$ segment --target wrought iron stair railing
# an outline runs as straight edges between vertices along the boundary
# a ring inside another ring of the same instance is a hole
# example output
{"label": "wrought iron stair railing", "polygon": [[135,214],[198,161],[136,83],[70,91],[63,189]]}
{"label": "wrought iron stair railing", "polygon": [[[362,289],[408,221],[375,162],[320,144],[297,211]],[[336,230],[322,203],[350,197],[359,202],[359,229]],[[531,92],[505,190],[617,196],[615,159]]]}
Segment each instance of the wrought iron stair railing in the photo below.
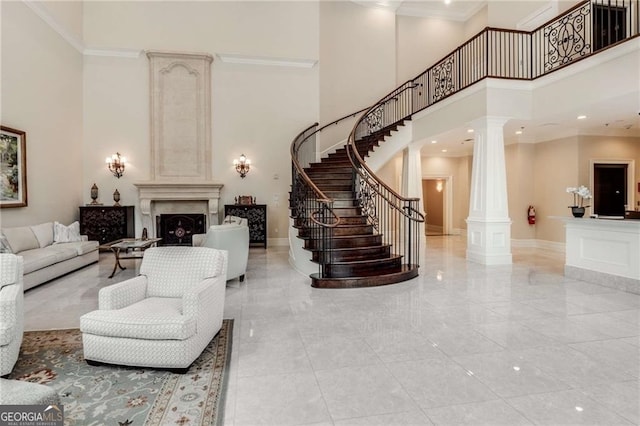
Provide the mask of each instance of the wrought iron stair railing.
{"label": "wrought iron stair railing", "polygon": [[[640,0],[585,0],[531,32],[487,27],[415,78],[409,80],[366,110],[357,121],[348,138],[347,152],[354,169],[358,200],[370,223],[386,234],[385,238],[397,247],[409,264],[417,265],[419,243],[418,224],[423,218],[419,211],[418,199],[402,198],[371,171],[358,151],[357,145],[368,138],[375,138],[407,120],[417,113],[486,78],[497,78],[517,80],[534,80],[613,46],[640,35]],[[333,235],[329,230],[341,221],[332,208],[333,200],[322,193],[303,170],[302,153],[311,147],[317,133],[331,125],[365,111],[361,110],[318,129],[317,123],[300,133],[292,144],[292,216],[299,226],[310,226],[314,235]],[[323,257],[324,262],[332,262],[329,255]],[[324,267],[320,264],[320,276]]]}

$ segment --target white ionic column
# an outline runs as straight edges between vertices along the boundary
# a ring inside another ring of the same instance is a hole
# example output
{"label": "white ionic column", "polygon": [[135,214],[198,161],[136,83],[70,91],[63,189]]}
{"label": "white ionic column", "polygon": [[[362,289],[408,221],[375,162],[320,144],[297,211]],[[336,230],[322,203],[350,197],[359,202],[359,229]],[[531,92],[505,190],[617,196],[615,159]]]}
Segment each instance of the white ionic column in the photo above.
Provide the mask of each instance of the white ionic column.
{"label": "white ionic column", "polygon": [[503,126],[509,119],[502,117],[486,117],[471,122],[474,130],[474,145],[469,214],[467,221],[467,259],[473,261],[488,265],[503,265],[512,263],[510,240],[511,221],[508,212],[508,204],[504,147]]}
{"label": "white ionic column", "polygon": [[422,199],[422,184],[421,180],[422,176],[421,165],[421,155],[420,150],[423,144],[418,144],[412,143],[406,147],[403,151],[402,178],[402,195],[409,198],[418,198]]}
{"label": "white ionic column", "polygon": [[[412,143],[403,150],[402,179],[402,196],[409,198],[417,198],[421,201],[418,203],[417,210],[424,214],[422,200],[423,200],[422,185],[421,153],[422,143]],[[420,226],[420,231],[419,235],[425,235],[424,230],[424,222]]]}

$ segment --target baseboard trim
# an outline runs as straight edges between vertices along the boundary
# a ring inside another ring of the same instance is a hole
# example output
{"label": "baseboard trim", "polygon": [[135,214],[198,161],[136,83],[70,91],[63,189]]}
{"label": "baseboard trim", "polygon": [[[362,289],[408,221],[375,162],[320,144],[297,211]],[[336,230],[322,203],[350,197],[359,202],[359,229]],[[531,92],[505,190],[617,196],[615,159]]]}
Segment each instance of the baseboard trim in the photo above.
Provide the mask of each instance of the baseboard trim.
{"label": "baseboard trim", "polygon": [[561,253],[565,253],[565,243],[550,241],[546,240],[532,239],[511,239],[511,246],[517,248],[534,248],[547,250],[556,252]]}
{"label": "baseboard trim", "polygon": [[287,247],[289,246],[289,242],[288,238],[268,238],[267,243],[268,246],[272,246]]}

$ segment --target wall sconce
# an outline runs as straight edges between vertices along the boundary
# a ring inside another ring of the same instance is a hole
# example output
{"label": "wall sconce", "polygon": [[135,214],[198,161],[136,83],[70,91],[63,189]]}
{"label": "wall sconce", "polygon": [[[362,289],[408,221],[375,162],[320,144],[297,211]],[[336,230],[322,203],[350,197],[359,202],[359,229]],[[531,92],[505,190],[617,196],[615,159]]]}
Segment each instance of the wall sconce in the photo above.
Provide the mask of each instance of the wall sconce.
{"label": "wall sconce", "polygon": [[443,182],[439,180],[438,182],[437,180],[436,188],[437,192],[442,192],[443,188]]}
{"label": "wall sconce", "polygon": [[241,178],[244,178],[246,175],[250,170],[251,160],[247,158],[243,153],[239,158],[234,160],[233,163],[237,172],[240,174]]}
{"label": "wall sconce", "polygon": [[111,157],[107,157],[105,161],[107,165],[109,170],[119,179],[123,174],[125,169],[126,157],[121,157],[120,153],[116,152],[118,153],[112,155]]}

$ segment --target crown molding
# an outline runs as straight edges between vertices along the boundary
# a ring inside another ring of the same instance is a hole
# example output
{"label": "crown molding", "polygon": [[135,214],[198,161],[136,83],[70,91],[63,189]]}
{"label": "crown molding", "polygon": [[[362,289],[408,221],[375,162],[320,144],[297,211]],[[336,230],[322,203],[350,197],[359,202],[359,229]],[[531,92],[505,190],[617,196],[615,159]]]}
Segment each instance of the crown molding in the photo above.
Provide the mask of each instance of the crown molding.
{"label": "crown molding", "polygon": [[291,59],[285,58],[265,57],[246,55],[233,54],[217,53],[216,56],[224,63],[251,65],[260,65],[286,67],[305,68],[310,68],[314,67],[318,60],[308,59]]}
{"label": "crown molding", "polygon": [[31,0],[22,0],[25,5],[30,9],[39,17],[53,30],[70,45],[81,54],[85,56],[119,57],[122,58],[138,58],[143,50],[139,49],[111,48],[112,49],[93,48],[86,47],[84,43],[55,18],[42,5]]}
{"label": "crown molding", "polygon": [[437,18],[451,20],[461,22],[465,22],[479,12],[482,8],[486,6],[487,2],[486,0],[476,1],[473,7],[464,12],[456,12],[451,9],[447,10],[426,10],[423,8],[407,6],[401,4],[396,10],[396,15],[429,18]]}
{"label": "crown molding", "polygon": [[68,43],[80,53],[83,54],[85,49],[83,42],[80,40],[55,19],[43,6],[30,0],[22,0],[24,4],[28,7],[39,17],[46,23]]}
{"label": "crown molding", "polygon": [[85,48],[82,52],[84,56],[90,56],[113,57],[128,58],[135,59],[139,57],[142,52],[142,49],[133,49],[117,48],[109,49],[89,48]]}

